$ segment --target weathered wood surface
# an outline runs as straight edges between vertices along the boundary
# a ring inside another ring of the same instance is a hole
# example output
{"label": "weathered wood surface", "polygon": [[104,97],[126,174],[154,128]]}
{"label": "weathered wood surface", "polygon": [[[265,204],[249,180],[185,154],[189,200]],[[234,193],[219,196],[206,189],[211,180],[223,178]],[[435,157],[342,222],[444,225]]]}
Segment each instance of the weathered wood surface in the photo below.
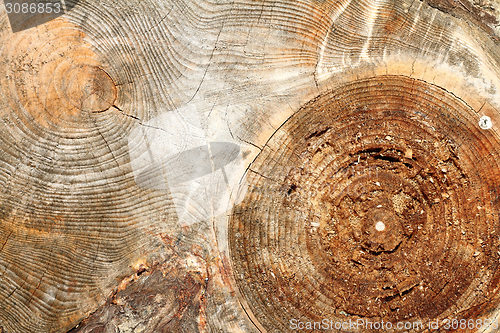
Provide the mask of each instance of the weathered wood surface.
{"label": "weathered wood surface", "polygon": [[[4,7],[0,5],[0,332],[288,332],[290,321],[345,320],[424,321],[448,318],[494,319],[499,317],[499,279],[500,92],[499,2],[493,1],[410,0],[268,1],[71,1],[69,13],[41,25],[13,33]],[[478,122],[483,115],[491,118],[492,128],[482,129]],[[492,327],[470,331],[492,332]]]}

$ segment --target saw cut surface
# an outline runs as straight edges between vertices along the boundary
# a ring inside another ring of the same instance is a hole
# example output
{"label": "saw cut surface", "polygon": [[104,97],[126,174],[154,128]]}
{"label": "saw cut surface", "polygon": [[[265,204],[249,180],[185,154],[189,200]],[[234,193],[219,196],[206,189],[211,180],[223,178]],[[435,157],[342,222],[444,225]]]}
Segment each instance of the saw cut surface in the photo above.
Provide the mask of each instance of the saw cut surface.
{"label": "saw cut surface", "polygon": [[291,320],[320,321],[325,318],[335,321],[366,319],[379,322],[420,321],[427,324],[430,320],[456,317],[468,319],[484,318],[498,304],[499,252],[498,195],[500,176],[498,153],[500,142],[495,132],[480,128],[477,114],[458,98],[435,85],[401,76],[382,76],[346,84],[343,88],[323,94],[300,109],[277,130],[248,169],[249,186],[244,200],[233,213],[230,223],[230,248],[235,278],[248,308],[263,327],[270,332],[289,331]]}
{"label": "saw cut surface", "polygon": [[64,0],[64,13],[15,15],[0,1],[0,333],[187,332],[291,332],[290,320],[316,320],[381,319],[393,322],[453,318],[499,318],[497,265],[499,261],[498,220],[500,61],[497,20],[499,11],[491,1],[413,0],[140,0]]}
{"label": "saw cut surface", "polygon": [[88,36],[74,24],[58,18],[33,32],[29,30],[1,37],[0,54],[0,204],[0,332],[66,332],[87,314],[95,310],[109,295],[123,277],[134,271],[137,262],[143,260],[149,246],[154,247],[160,243],[152,240],[157,224],[166,222],[154,210],[161,208],[166,213],[171,206],[167,201],[167,194],[140,189],[135,183],[131,168],[126,164],[129,160],[126,128],[130,127],[130,121],[122,121],[116,109],[110,110],[116,98],[117,90],[113,80],[104,69],[105,65],[87,41]]}
{"label": "saw cut surface", "polygon": [[60,127],[67,128],[78,128],[85,124],[92,113],[108,110],[115,103],[117,91],[114,82],[102,67],[98,56],[86,40],[86,35],[74,25],[64,20],[56,20],[46,24],[44,30],[39,31],[38,35],[23,32],[6,39],[0,54],[5,65],[2,69],[1,85],[4,98],[9,105],[7,109],[15,111],[17,116],[27,122],[32,121],[36,124],[44,127],[38,131],[43,131],[49,128],[57,131]]}

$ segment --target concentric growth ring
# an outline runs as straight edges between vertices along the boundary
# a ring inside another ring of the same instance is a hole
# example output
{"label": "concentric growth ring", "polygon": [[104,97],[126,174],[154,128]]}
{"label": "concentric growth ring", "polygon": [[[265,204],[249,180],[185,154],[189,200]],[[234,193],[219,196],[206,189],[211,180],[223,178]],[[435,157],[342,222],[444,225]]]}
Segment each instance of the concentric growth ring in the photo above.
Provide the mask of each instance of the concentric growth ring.
{"label": "concentric growth ring", "polygon": [[102,67],[98,56],[90,45],[85,39],[86,35],[72,24],[62,19],[58,19],[47,23],[43,31],[35,38],[26,31],[20,33],[8,39],[0,48],[0,56],[5,59],[6,64],[0,71],[0,86],[5,95],[6,100],[9,104],[8,108],[16,113],[19,118],[30,124],[34,121],[44,129],[48,128],[59,130],[66,128],[78,128],[88,121],[90,114],[105,111],[112,107],[117,97],[117,90],[114,82]]}
{"label": "concentric growth ring", "polygon": [[269,332],[288,331],[293,320],[338,322],[368,318],[373,321],[406,322],[453,318],[484,318],[497,304],[496,297],[499,273],[499,197],[500,173],[498,153],[500,142],[493,129],[485,130],[478,126],[479,116],[462,101],[440,88],[421,81],[397,76],[386,76],[356,82],[318,97],[295,114],[276,132],[250,167],[248,175],[249,187],[244,200],[234,211],[230,223],[230,246],[234,272],[240,291],[257,319]]}

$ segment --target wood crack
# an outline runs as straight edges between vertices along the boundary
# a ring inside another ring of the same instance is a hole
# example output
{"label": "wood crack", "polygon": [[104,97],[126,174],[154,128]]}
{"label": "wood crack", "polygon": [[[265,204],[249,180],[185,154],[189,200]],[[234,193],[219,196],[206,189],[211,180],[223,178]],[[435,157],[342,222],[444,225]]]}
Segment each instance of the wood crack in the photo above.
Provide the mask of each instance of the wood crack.
{"label": "wood crack", "polygon": [[7,237],[5,241],[0,249],[0,252],[2,252],[8,241],[13,232],[12,230]]}

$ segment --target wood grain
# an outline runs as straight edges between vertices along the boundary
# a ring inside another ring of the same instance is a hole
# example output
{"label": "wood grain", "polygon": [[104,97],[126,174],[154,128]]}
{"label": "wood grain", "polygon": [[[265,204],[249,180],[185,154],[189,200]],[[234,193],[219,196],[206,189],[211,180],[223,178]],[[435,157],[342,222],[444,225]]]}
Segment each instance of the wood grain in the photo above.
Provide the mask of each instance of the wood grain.
{"label": "wood grain", "polygon": [[162,243],[149,235],[168,227],[169,198],[166,193],[155,193],[138,188],[133,179],[128,161],[126,132],[133,120],[121,115],[121,127],[116,126],[116,116],[106,114],[116,99],[117,88],[93,49],[86,39],[87,35],[67,20],[57,19],[38,29],[36,33],[28,30],[12,35],[4,32],[1,53],[1,103],[2,107],[0,167],[1,171],[1,243],[0,324],[6,332],[46,332],[67,330],[107,299],[119,281],[133,270],[137,262],[141,261],[150,248]]}
{"label": "wood grain", "polygon": [[[289,318],[384,318],[391,321],[442,318],[453,314],[466,318],[499,318],[498,283],[498,127],[500,104],[500,47],[498,43],[498,5],[491,1],[456,2],[407,0],[193,1],[181,0],[109,1],[67,1],[72,10],[61,17],[27,30],[12,32],[4,6],[0,6],[0,332],[66,332],[78,325],[79,332],[133,332],[137,326],[145,331],[228,332],[287,332]],[[206,158],[185,167],[174,158],[214,142],[237,146],[238,157]],[[211,165],[213,170],[193,179],[187,176],[198,165]],[[151,170],[163,186],[146,186],[144,170]],[[489,116],[494,126],[486,131],[477,126],[480,116]],[[161,159],[161,164],[144,164],[144,155]],[[373,226],[383,221],[383,232]],[[155,310],[167,319],[155,317]]]}
{"label": "wood grain", "polygon": [[498,186],[500,171],[498,164],[499,139],[494,133],[481,130],[477,125],[475,112],[461,101],[437,87],[415,80],[397,76],[381,76],[375,79],[358,81],[320,96],[291,117],[272,137],[249,168],[250,190],[233,214],[229,231],[235,278],[248,304],[267,331],[287,331],[293,318],[308,322],[321,322],[325,317],[339,323],[347,319],[393,322],[408,321],[427,323],[448,318],[488,318],[492,305],[496,305],[499,271]]}

